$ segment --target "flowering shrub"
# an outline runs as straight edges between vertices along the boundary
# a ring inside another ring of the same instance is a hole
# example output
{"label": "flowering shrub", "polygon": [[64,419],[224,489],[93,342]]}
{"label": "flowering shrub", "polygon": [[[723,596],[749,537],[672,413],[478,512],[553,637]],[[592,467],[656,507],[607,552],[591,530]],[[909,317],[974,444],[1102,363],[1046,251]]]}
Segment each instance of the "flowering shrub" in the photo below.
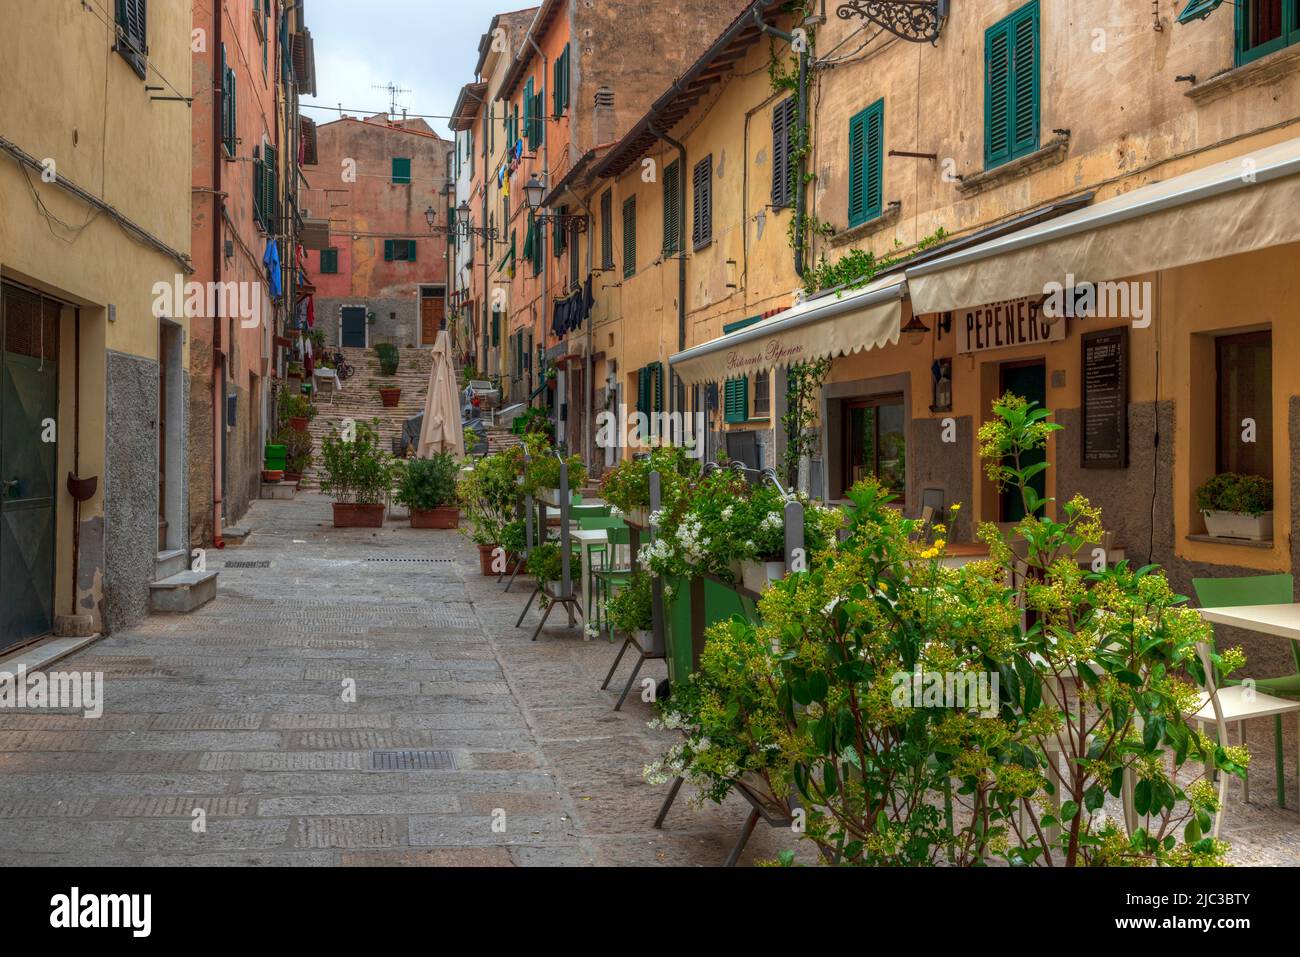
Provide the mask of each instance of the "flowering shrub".
{"label": "flowering shrub", "polygon": [[650,577],[643,572],[638,572],[606,602],[606,612],[610,621],[615,628],[627,634],[650,629],[652,624],[652,590]]}
{"label": "flowering shrub", "polygon": [[[1205,680],[1196,647],[1211,631],[1154,566],[1087,571],[1079,566],[1079,551],[1101,535],[1100,513],[1080,496],[1061,506],[1059,520],[1032,517],[1040,504],[1029,485],[1041,466],[1021,467],[1057,428],[1046,411],[1008,395],[994,404],[994,418],[980,430],[981,451],[996,485],[1022,495],[1027,515],[1009,539],[989,524],[979,532],[990,547],[989,559],[950,569],[941,562],[944,546],[913,543],[918,522],[902,518],[885,489],[871,479],[849,491],[854,507],[847,541],[809,571],[777,582],[759,602],[762,624],[731,621],[711,627],[697,673],[660,705],[664,722],[683,731],[686,739],[646,772],[650,780],[681,774],[707,799],[721,800],[740,777],[778,806],[796,795],[807,816],[804,834],[831,861],[869,865],[979,864],[998,859],[1014,865],[1221,865],[1227,846],[1207,836],[1219,798],[1209,774],[1243,774],[1247,750],[1218,744],[1187,724],[1202,699],[1192,679]],[[1134,822],[1111,819],[1104,804],[1123,795],[1130,782]],[[1236,648],[1211,658],[1224,675],[1244,663]]]}
{"label": "flowering shrub", "polygon": [[472,527],[468,534],[475,543],[481,545],[501,545],[506,526],[515,520],[517,498],[521,492],[516,481],[523,468],[522,450],[517,446],[476,460],[470,471],[457,484],[458,497],[466,508]]}
{"label": "flowering shrub", "polygon": [[661,504],[668,507],[698,479],[700,471],[699,461],[690,457],[687,449],[676,446],[655,447],[645,458],[624,460],[606,474],[601,487],[601,499],[626,514],[641,508],[650,508],[649,476],[652,471],[659,471],[661,478]]}

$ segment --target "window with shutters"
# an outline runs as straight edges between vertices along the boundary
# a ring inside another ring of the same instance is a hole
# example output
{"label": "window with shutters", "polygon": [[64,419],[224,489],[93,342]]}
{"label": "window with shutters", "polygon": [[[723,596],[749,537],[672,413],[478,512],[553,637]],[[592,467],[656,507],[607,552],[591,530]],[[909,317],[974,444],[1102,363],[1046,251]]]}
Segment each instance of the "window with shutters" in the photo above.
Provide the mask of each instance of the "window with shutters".
{"label": "window with shutters", "polygon": [[221,95],[222,143],[227,156],[234,158],[237,151],[237,109],[236,76],[228,64],[225,44],[221,46],[221,74],[222,78]]}
{"label": "window with shutters", "polygon": [[699,249],[711,243],[713,238],[712,193],[712,156],[710,155],[697,163],[693,172],[693,191],[694,195],[692,229],[693,248]]}
{"label": "window with shutters", "polygon": [[884,103],[882,99],[851,118],[849,133],[849,199],[848,222],[850,229],[880,216],[882,212],[883,140],[883,125]]}
{"label": "window with shutters", "polygon": [[601,259],[602,269],[612,270],[615,266],[613,250],[614,246],[613,236],[612,211],[613,198],[611,189],[607,189],[601,197]]}
{"label": "window with shutters", "polygon": [[570,45],[566,44],[561,54],[553,64],[552,94],[553,102],[553,115],[557,118],[565,113],[570,101]]}
{"label": "window with shutters", "polygon": [[411,158],[394,157],[392,160],[392,167],[391,182],[394,184],[410,184],[412,181],[411,166]]}
{"label": "window with shutters", "polygon": [[779,208],[790,206],[793,202],[794,188],[793,179],[795,166],[793,162],[794,136],[797,119],[797,101],[792,97],[778,104],[773,110],[772,121],[773,144],[772,148],[773,166],[771,197],[771,206]]}
{"label": "window with shutters", "polygon": [[743,423],[749,420],[748,377],[737,377],[726,381],[724,389],[724,421],[728,423]]}
{"label": "window with shutters", "polygon": [[663,412],[663,371],[661,362],[652,362],[638,370],[638,385],[637,412],[647,416],[656,415]]}
{"label": "window with shutters", "polygon": [[1300,41],[1300,0],[1238,0],[1236,7],[1236,63],[1242,65]]}
{"label": "window with shutters", "polygon": [[323,274],[338,274],[338,260],[339,252],[337,248],[332,247],[320,251],[320,272]]}
{"label": "window with shutters", "polygon": [[256,146],[253,152],[253,204],[255,220],[263,230],[267,229],[265,212],[263,208],[265,193],[263,182],[265,177],[265,172],[261,146]]}
{"label": "window with shutters", "polygon": [[636,254],[637,250],[636,229],[636,202],[635,197],[630,197],[624,201],[622,215],[623,239],[623,278],[631,278],[636,273]]}
{"label": "window with shutters", "polygon": [[985,38],[985,168],[992,168],[1037,150],[1040,139],[1040,23],[1039,6],[1036,0],[988,29]]}
{"label": "window with shutters", "polygon": [[141,79],[147,76],[147,0],[116,0],[116,40],[114,49],[123,56]]}
{"label": "window with shutters", "polygon": [[277,181],[277,163],[276,150],[269,144],[264,143],[261,147],[254,149],[254,161],[253,196],[255,217],[262,229],[270,235],[276,235],[278,186]]}
{"label": "window with shutters", "polygon": [[580,231],[578,222],[574,221],[570,226],[569,251],[569,282],[570,288],[575,288],[579,285],[580,269]]}
{"label": "window with shutters", "polygon": [[681,173],[679,161],[674,161],[665,168],[663,176],[663,254],[674,255],[681,251]]}
{"label": "window with shutters", "polygon": [[753,406],[753,418],[765,418],[770,416],[770,402],[771,376],[765,372],[754,375]]}
{"label": "window with shutters", "polygon": [[415,240],[395,239],[385,240],[384,249],[384,257],[386,261],[417,261],[417,246]]}
{"label": "window with shutters", "polygon": [[558,209],[558,216],[552,220],[552,233],[553,253],[556,259],[560,258],[567,248],[567,242],[568,236],[565,224],[565,218],[568,214],[568,205],[561,205]]}

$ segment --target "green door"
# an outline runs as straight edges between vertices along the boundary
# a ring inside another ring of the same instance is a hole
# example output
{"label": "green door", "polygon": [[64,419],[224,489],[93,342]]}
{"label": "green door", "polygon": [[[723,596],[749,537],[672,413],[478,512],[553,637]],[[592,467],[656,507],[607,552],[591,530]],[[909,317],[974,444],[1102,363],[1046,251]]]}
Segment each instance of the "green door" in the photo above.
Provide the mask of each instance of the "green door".
{"label": "green door", "polygon": [[7,284],[0,288],[0,556],[0,650],[49,632],[52,627],[55,559],[55,493],[57,394],[57,373],[59,304]]}
{"label": "green door", "polygon": [[[1038,409],[1046,405],[1046,375],[1045,364],[1040,361],[1004,365],[1001,370],[1001,381],[1002,393],[1010,392],[1037,404]],[[1001,506],[1001,517],[1003,522],[1017,522],[1026,515],[1019,489],[1003,491]],[[1046,494],[1046,471],[1041,471],[1029,481],[1041,500]],[[1024,468],[1045,460],[1046,449],[1022,457],[1020,467]]]}

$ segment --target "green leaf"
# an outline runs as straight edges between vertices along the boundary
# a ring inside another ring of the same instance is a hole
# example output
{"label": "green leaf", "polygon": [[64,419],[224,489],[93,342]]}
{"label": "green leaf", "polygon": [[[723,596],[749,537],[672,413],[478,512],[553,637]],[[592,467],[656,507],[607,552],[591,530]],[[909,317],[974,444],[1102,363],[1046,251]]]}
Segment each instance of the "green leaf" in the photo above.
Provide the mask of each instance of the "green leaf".
{"label": "green leaf", "polygon": [[1061,805],[1061,819],[1064,821],[1070,821],[1078,814],[1079,806],[1075,801],[1067,800]]}

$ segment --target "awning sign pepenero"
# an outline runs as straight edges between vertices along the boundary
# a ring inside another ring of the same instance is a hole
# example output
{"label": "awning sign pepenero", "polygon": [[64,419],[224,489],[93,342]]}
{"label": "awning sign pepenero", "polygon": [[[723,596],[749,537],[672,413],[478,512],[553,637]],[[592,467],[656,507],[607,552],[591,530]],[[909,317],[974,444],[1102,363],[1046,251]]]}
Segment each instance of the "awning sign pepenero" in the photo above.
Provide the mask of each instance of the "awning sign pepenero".
{"label": "awning sign pepenero", "polygon": [[1022,298],[990,304],[958,312],[956,316],[957,352],[963,354],[1051,342],[1063,341],[1066,337],[1066,322],[1064,318],[1051,320],[1043,314],[1043,296]]}

